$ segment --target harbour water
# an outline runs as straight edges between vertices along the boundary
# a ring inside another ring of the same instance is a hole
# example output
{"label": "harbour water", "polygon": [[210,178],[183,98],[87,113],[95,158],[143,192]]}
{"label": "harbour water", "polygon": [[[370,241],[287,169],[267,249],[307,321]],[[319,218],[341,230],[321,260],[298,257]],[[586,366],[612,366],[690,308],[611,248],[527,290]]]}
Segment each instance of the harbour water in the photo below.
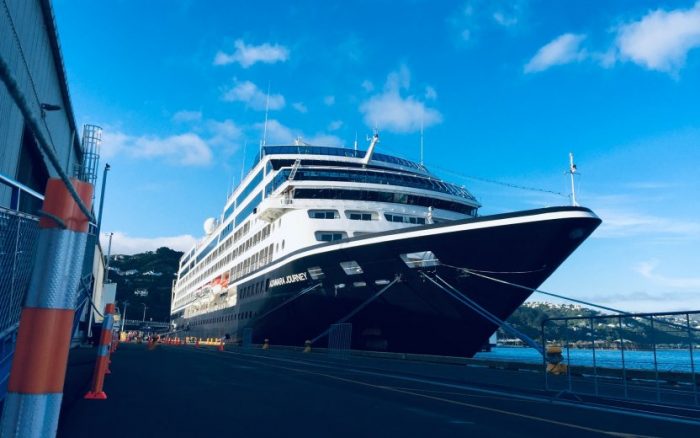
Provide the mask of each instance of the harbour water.
{"label": "harbour water", "polygon": [[[615,368],[622,368],[623,361],[627,369],[655,370],[654,351],[650,350],[623,350],[595,349],[595,363],[596,367]],[[693,349],[693,356],[691,361],[691,354],[689,349],[656,349],[656,366],[659,371],[700,372],[700,351]],[[494,347],[491,352],[483,352],[477,353],[476,358],[513,362],[536,363],[542,363],[542,357],[535,349],[527,347]],[[564,360],[572,365],[587,366],[594,366],[594,351],[590,349],[573,349],[563,350]]]}

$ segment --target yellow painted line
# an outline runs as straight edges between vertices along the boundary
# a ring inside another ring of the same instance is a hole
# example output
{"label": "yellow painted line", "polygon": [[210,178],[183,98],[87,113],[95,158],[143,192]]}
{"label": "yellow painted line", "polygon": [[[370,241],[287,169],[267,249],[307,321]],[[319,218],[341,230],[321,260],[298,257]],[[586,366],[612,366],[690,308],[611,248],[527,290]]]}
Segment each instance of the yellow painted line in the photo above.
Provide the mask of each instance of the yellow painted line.
{"label": "yellow painted line", "polygon": [[[419,393],[387,386],[377,385],[357,380],[344,378],[327,374],[277,365],[270,364],[269,362],[264,362],[252,360],[246,357],[241,359],[275,368],[288,370],[306,374],[315,375],[368,387],[394,392],[401,393],[461,406],[527,419],[590,432],[619,437],[628,437],[655,438],[652,436],[617,432],[589,427],[526,414],[519,413],[502,409],[488,407]],[[234,354],[240,357],[242,354],[229,351],[225,353]]]}

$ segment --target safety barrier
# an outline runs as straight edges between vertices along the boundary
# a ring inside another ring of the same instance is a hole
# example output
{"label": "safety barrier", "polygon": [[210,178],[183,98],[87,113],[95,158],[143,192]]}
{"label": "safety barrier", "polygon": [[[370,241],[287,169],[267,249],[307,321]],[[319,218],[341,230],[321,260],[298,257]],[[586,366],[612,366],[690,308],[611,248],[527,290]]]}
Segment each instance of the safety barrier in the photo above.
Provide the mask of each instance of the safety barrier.
{"label": "safety barrier", "polygon": [[700,396],[697,363],[700,358],[698,351],[700,340],[700,311],[688,312],[622,314],[545,319],[542,323],[541,332],[542,342],[547,344],[554,355],[557,351],[559,356],[554,358],[557,365],[553,366],[551,361],[547,366],[551,373],[545,373],[545,388],[550,391],[645,402],[698,406]]}
{"label": "safety barrier", "polygon": [[89,209],[92,199],[93,186],[74,179],[70,190],[61,179],[52,178],[48,182],[39,225],[40,230],[32,275],[21,316],[15,352],[12,364],[8,386],[8,392],[0,423],[0,436],[6,437],[25,436],[55,436],[61,402],[77,296],[88,228],[88,219],[70,193],[71,189],[77,192],[82,203]]}
{"label": "safety barrier", "polygon": [[110,373],[108,366],[112,349],[115,307],[114,303],[110,303],[105,306],[104,315],[98,348],[97,349],[97,358],[93,374],[91,389],[84,396],[85,399],[95,399],[102,400],[108,398],[103,389],[105,375]]}

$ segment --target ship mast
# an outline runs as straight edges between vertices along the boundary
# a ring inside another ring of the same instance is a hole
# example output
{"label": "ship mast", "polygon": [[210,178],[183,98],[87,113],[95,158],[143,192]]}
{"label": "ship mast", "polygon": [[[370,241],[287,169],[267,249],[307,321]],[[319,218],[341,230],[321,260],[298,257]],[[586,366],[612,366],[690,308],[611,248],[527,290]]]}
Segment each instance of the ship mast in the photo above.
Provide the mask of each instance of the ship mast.
{"label": "ship mast", "polygon": [[569,172],[571,184],[571,196],[572,206],[579,206],[576,200],[575,185],[574,177],[577,171],[576,165],[574,164],[573,153],[569,152],[569,159],[570,163]]}

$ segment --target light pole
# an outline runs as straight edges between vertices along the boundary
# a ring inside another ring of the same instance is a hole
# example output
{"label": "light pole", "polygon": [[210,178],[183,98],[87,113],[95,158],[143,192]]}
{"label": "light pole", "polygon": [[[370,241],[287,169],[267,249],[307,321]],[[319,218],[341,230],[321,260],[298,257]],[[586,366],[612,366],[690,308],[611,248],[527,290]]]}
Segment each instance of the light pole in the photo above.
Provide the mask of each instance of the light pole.
{"label": "light pole", "polygon": [[126,312],[129,302],[128,300],[125,300],[123,304],[123,310],[122,315],[123,315],[121,327],[121,331],[123,332],[126,319]]}
{"label": "light pole", "polygon": [[98,237],[101,229],[102,221],[102,216],[104,203],[104,199],[106,184],[107,173],[110,169],[110,165],[106,162],[103,174],[101,192],[100,200],[100,204],[97,223],[97,228],[96,233]]}
{"label": "light pole", "polygon": [[147,307],[145,303],[141,303],[143,306],[143,316],[142,321],[145,321],[146,311],[148,307]]}

